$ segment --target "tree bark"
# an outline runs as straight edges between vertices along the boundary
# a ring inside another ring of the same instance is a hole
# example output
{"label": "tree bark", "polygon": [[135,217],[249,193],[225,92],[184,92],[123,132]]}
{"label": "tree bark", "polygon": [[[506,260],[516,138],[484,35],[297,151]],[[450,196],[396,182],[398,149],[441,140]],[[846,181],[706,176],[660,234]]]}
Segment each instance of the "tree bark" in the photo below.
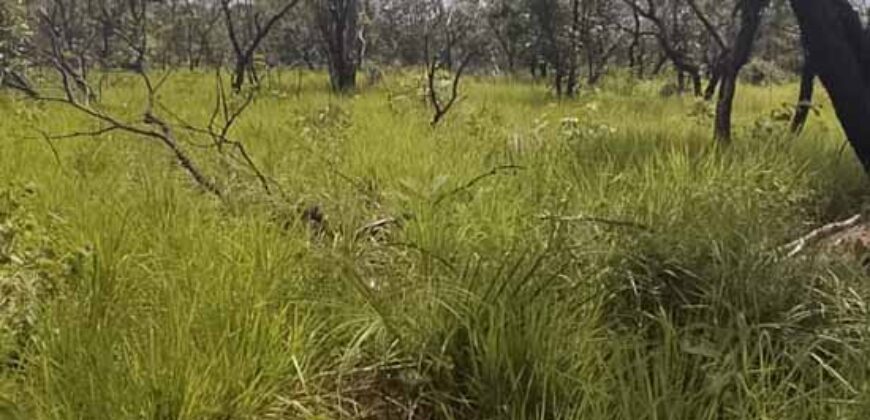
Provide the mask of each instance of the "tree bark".
{"label": "tree bark", "polygon": [[578,87],[579,76],[578,72],[579,68],[578,57],[578,36],[580,29],[580,0],[572,0],[572,20],[570,36],[569,66],[565,91],[565,94],[570,97],[574,96]]}
{"label": "tree bark", "polygon": [[792,133],[799,134],[804,128],[812,106],[812,101],[814,93],[814,88],[815,74],[810,61],[809,55],[805,53],[805,61],[803,65],[799,96],[791,126]]}
{"label": "tree bark", "polygon": [[868,62],[870,47],[858,16],[847,0],[789,0],[796,15],[817,75],[830,96],[837,116],[852,148],[866,172],[870,172],[870,123],[870,81],[870,66]]}
{"label": "tree bark", "polygon": [[760,25],[762,11],[767,6],[768,0],[742,0],[741,11],[741,24],[735,43],[728,53],[721,69],[721,76],[714,128],[715,137],[719,142],[727,143],[731,141],[732,133],[732,123],[733,102],[736,94],[738,76],[741,69],[750,59],[753,45]]}
{"label": "tree bark", "polygon": [[358,0],[319,0],[316,16],[323,37],[325,52],[328,58],[330,81],[332,88],[335,92],[344,93],[356,88],[356,75],[359,64],[359,51],[358,44],[359,40],[358,27],[359,14],[358,7]]}

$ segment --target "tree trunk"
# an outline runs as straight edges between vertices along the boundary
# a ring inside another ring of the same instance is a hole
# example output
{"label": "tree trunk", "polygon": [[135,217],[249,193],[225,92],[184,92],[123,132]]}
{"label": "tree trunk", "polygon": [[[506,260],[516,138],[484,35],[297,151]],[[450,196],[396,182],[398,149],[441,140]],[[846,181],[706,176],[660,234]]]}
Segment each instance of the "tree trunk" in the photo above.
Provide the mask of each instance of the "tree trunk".
{"label": "tree trunk", "polygon": [[791,0],[792,7],[797,17],[809,53],[812,58],[813,68],[827,91],[833,103],[836,113],[849,141],[865,171],[870,172],[870,123],[870,80],[870,63],[868,63],[868,44],[858,16],[847,0]]}
{"label": "tree trunk", "polygon": [[245,80],[246,72],[248,68],[248,64],[244,57],[237,57],[233,74],[232,85],[232,89],[236,92],[240,92],[244,84]]}
{"label": "tree trunk", "polygon": [[731,142],[732,130],[731,118],[732,120],[733,103],[736,92],[738,75],[743,66],[748,63],[760,24],[762,11],[767,6],[768,0],[743,0],[741,11],[741,25],[734,44],[721,66],[721,83],[717,105],[714,131],[716,140],[725,143]]}
{"label": "tree trunk", "polygon": [[578,35],[580,27],[580,0],[572,0],[572,21],[570,37],[570,48],[568,61],[569,63],[565,93],[568,96],[573,97],[577,91],[579,78],[578,49]]}
{"label": "tree trunk", "polygon": [[799,96],[791,126],[792,133],[799,134],[804,128],[812,106],[812,101],[814,93],[814,89],[815,73],[812,68],[807,55],[803,66]]}
{"label": "tree trunk", "polygon": [[702,86],[702,79],[699,71],[694,70],[689,73],[692,80],[693,90],[693,95],[696,97],[701,97],[703,89]]}
{"label": "tree trunk", "polygon": [[642,30],[640,16],[638,11],[632,8],[632,21],[633,25],[632,32],[632,41],[628,49],[629,67],[635,70],[639,77],[642,77],[642,72],[641,70],[643,61],[642,57],[638,57],[638,52],[641,47],[642,38],[641,29]]}
{"label": "tree trunk", "polygon": [[317,12],[317,18],[324,41],[325,50],[329,64],[329,72],[332,89],[336,92],[344,93],[353,90],[356,86],[356,74],[359,64],[359,51],[358,44],[359,40],[358,27],[358,0],[321,0]]}
{"label": "tree trunk", "polygon": [[712,72],[711,78],[704,93],[704,100],[708,101],[712,100],[716,93],[718,87],[721,80],[721,74],[717,69]]}
{"label": "tree trunk", "polygon": [[715,126],[715,136],[718,141],[725,143],[731,142],[731,120],[733,108],[733,101],[736,94],[737,80],[737,73],[731,69],[720,81],[719,94],[716,109],[716,113],[714,122]]}
{"label": "tree trunk", "polygon": [[355,64],[348,63],[338,58],[330,59],[329,75],[330,73],[330,80],[333,90],[337,92],[346,92],[350,91],[356,87],[356,74],[357,70]]}
{"label": "tree trunk", "polygon": [[729,65],[728,60],[729,56],[727,51],[723,51],[717,55],[711,69],[711,78],[704,94],[704,99],[708,101],[713,99],[715,95],[723,76],[723,69]]}

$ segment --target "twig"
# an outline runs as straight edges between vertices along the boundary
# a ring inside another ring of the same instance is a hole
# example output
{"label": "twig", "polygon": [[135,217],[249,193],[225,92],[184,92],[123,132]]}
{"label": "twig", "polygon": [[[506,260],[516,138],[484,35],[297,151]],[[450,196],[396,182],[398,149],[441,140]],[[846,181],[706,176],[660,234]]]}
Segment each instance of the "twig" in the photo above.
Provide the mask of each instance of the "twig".
{"label": "twig", "polygon": [[[212,143],[208,145],[199,144],[198,147],[216,147],[219,153],[224,154],[224,145],[232,146],[236,151],[240,157],[230,154],[228,155],[238,163],[247,166],[256,178],[267,195],[271,195],[273,191],[270,186],[270,182],[280,189],[280,187],[274,179],[265,175],[259,168],[241,141],[228,138],[228,133],[237,119],[241,114],[244,109],[239,109],[232,111],[230,118],[219,131],[215,129],[215,122],[213,118],[210,121],[207,129],[194,126],[161,104],[156,104],[173,119],[179,124],[181,129],[193,133],[207,135],[212,138]],[[217,109],[221,107],[220,103],[223,97],[219,93]],[[243,104],[244,108],[250,103],[250,99]]]}
{"label": "twig", "polygon": [[490,170],[473,178],[461,186],[441,195],[434,201],[433,206],[436,206],[449,197],[457,194],[469,189],[478,183],[490,177],[497,175],[501,172],[508,171],[516,171],[525,169],[525,167],[517,165],[502,165],[493,168]]}
{"label": "twig", "polygon": [[373,233],[380,229],[390,225],[400,225],[401,221],[399,219],[392,217],[386,217],[367,224],[357,229],[354,235],[354,238],[358,239],[364,234]]}
{"label": "twig", "polygon": [[143,121],[146,124],[154,125],[160,129],[161,134],[159,138],[167,148],[171,150],[180,166],[187,171],[190,176],[202,187],[219,198],[223,198],[223,192],[218,185],[204,175],[186,153],[179,147],[177,142],[171,129],[167,123],[150,112],[145,114]]}
{"label": "twig", "polygon": [[818,228],[799,238],[777,249],[780,253],[784,253],[787,258],[793,257],[801,253],[809,246],[825,238],[836,234],[850,228],[857,226],[863,221],[863,217],[860,213],[841,221],[831,223]]}
{"label": "twig", "polygon": [[86,137],[98,137],[110,132],[122,129],[118,126],[111,125],[100,129],[89,131],[76,131],[63,134],[51,135],[43,130],[37,128],[36,130],[47,140],[57,140],[72,139]]}
{"label": "twig", "polygon": [[48,146],[54,158],[56,163],[61,170],[63,170],[63,165],[59,153],[52,140],[53,140],[51,136],[47,133],[40,129],[36,129],[40,134],[42,138]]}
{"label": "twig", "polygon": [[39,94],[28,79],[20,72],[10,69],[0,69],[0,88],[5,87],[22,92],[31,98],[35,98],[39,96]]}

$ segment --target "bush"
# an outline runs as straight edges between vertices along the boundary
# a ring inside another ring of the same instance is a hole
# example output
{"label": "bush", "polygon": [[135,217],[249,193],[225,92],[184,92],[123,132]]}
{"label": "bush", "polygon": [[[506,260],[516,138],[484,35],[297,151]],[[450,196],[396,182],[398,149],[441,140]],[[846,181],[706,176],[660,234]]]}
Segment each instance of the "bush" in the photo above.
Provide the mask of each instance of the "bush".
{"label": "bush", "polygon": [[45,227],[38,223],[32,213],[27,210],[26,204],[35,191],[32,187],[13,187],[0,190],[0,361],[6,359],[5,364],[14,363],[18,354],[30,339],[33,328],[36,324],[42,304],[57,291],[63,278],[68,275],[73,267],[66,256],[61,256],[52,242]]}

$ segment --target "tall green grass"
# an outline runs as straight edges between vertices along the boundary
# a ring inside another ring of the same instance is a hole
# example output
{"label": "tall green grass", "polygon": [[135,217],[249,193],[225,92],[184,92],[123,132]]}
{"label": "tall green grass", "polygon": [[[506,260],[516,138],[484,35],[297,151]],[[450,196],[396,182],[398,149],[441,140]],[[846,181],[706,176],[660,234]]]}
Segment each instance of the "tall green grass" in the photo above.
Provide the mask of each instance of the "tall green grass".
{"label": "tall green grass", "polygon": [[[225,166],[191,144],[199,139],[181,133],[183,145],[229,188],[231,198],[220,202],[197,189],[158,144],[123,134],[47,143],[37,129],[57,134],[95,126],[71,110],[3,96],[0,111],[9,117],[0,126],[0,187],[15,200],[0,201],[0,226],[15,235],[0,244],[3,253],[19,256],[18,262],[0,261],[3,293],[33,294],[23,329],[3,329],[2,349],[13,361],[0,371],[0,414],[30,419],[245,419],[257,418],[634,419],[863,419],[870,411],[870,360],[867,275],[859,260],[830,254],[783,260],[774,249],[819,224],[861,210],[867,185],[828,109],[812,119],[806,133],[794,139],[771,113],[794,98],[796,86],[740,87],[735,145],[723,149],[711,144],[709,111],[691,98],[660,98],[656,82],[616,78],[574,100],[554,100],[542,85],[482,78],[468,83],[464,99],[441,127],[429,128],[428,112],[411,75],[397,75],[352,97],[331,97],[322,74],[273,73],[231,136],[246,142],[259,166],[281,183],[283,193],[266,198],[243,172],[227,177]],[[214,99],[210,75],[174,74],[159,99],[187,121],[207,121]],[[135,78],[112,77],[105,100],[114,111],[133,117],[142,105]],[[303,208],[317,204],[328,218],[323,232],[311,232],[300,217]],[[359,228],[388,215],[401,220],[373,234]],[[42,279],[40,293],[20,289],[27,275]]]}

